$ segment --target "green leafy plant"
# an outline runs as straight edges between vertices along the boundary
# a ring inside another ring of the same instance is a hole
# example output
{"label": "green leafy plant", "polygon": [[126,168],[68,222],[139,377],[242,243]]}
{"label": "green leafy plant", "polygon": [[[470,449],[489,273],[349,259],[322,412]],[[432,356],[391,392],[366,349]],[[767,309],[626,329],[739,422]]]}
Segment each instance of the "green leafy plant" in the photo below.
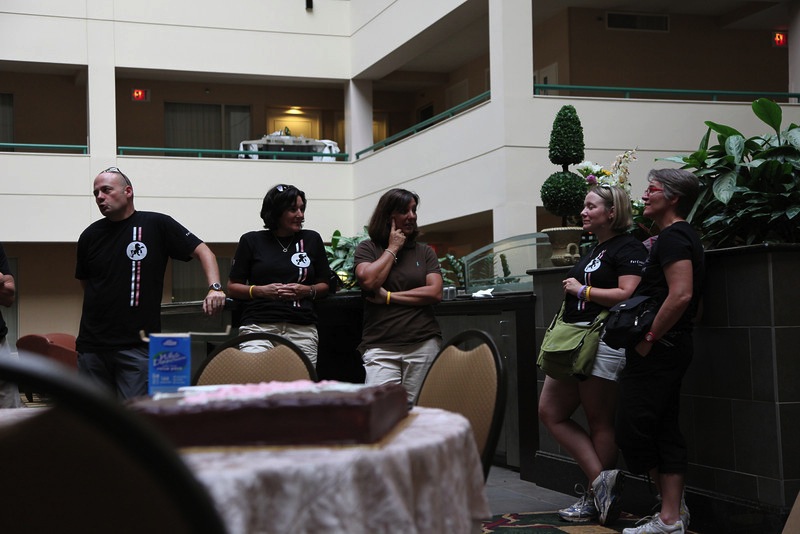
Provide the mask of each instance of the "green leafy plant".
{"label": "green leafy plant", "polygon": [[354,270],[354,257],[355,251],[359,243],[369,238],[366,227],[365,226],[360,234],[350,237],[343,237],[340,231],[336,230],[332,236],[330,245],[325,246],[327,258],[330,267],[336,274],[339,278],[344,289],[353,289],[357,287],[357,281]]}
{"label": "green leafy plant", "polygon": [[581,176],[568,170],[569,165],[581,163],[584,157],[584,139],[582,126],[574,106],[566,105],[559,110],[554,121],[549,144],[549,158],[552,163],[562,166],[562,170],[551,175],[545,180],[540,190],[542,202],[546,210],[555,215],[562,217],[562,226],[567,226],[568,222],[573,223],[583,208],[583,204],[588,187],[587,181]]}
{"label": "green leafy plant", "polygon": [[457,258],[452,254],[449,253],[438,259],[442,271],[443,279],[445,285],[454,285],[458,287],[465,287],[464,266],[463,261]]}
{"label": "green leafy plant", "polygon": [[[695,153],[685,156],[676,156],[663,159],[683,164],[682,168],[693,171],[701,181],[701,193],[688,219],[700,232],[707,248],[720,248],[768,242],[800,243],[800,134],[800,126],[793,123],[781,131],[782,110],[776,103],[762,97],[751,104],[755,115],[775,132],[748,138],[734,128],[705,120],[708,129]],[[717,144],[709,147],[712,131],[716,134]]]}

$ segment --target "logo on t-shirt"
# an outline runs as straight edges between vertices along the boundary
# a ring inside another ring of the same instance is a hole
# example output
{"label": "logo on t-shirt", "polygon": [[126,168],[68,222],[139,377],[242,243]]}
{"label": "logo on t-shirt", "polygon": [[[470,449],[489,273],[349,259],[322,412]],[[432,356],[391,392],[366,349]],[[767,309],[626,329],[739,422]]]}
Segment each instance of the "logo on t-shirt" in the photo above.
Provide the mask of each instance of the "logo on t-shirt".
{"label": "logo on t-shirt", "polygon": [[311,264],[310,258],[306,252],[298,252],[293,254],[291,260],[294,265],[301,268],[308,268]]}
{"label": "logo on t-shirt", "polygon": [[139,261],[144,259],[147,255],[147,248],[145,244],[140,241],[132,241],[128,246],[126,251],[129,258],[134,261]]}
{"label": "logo on t-shirt", "polygon": [[602,250],[599,255],[591,260],[587,265],[583,271],[588,273],[597,271],[602,265],[601,259],[606,251]]}

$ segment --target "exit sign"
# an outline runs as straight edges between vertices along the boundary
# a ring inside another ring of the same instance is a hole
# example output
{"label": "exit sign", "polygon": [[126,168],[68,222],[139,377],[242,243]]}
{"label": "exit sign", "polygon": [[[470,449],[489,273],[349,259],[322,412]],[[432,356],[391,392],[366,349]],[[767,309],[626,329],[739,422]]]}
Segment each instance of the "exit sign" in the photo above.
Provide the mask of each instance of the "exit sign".
{"label": "exit sign", "polygon": [[131,100],[139,102],[150,102],[150,89],[133,88],[131,91]]}
{"label": "exit sign", "polygon": [[779,31],[773,31],[772,34],[772,42],[774,47],[787,47],[788,43],[788,36],[787,32]]}

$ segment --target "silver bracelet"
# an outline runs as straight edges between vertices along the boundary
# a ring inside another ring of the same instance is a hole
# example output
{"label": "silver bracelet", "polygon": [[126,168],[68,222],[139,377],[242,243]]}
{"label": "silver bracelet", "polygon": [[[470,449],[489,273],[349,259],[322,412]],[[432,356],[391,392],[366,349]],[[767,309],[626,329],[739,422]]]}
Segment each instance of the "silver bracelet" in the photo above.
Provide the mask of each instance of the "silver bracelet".
{"label": "silver bracelet", "polygon": [[311,295],[311,300],[315,300],[316,296],[316,291],[313,285],[311,287],[310,285]]}
{"label": "silver bracelet", "polygon": [[394,259],[394,263],[397,263],[398,260],[397,255],[390,250],[389,249],[385,249],[385,252],[389,252],[393,257]]}

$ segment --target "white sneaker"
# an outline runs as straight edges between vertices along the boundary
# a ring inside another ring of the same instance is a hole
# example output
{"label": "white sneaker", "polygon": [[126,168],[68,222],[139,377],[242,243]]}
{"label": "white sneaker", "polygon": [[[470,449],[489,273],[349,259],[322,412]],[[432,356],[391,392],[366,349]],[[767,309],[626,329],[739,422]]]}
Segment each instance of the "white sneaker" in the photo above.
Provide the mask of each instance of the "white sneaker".
{"label": "white sneaker", "polygon": [[644,518],[639,522],[648,521],[648,522],[636,527],[628,528],[623,529],[622,534],[671,534],[675,533],[680,534],[685,534],[685,528],[682,521],[679,519],[673,525],[668,525],[662,522],[658,513],[653,516]]}
{"label": "white sneaker", "polygon": [[624,485],[624,475],[622,471],[617,469],[602,471],[592,483],[592,491],[594,495],[594,501],[598,514],[598,520],[601,525],[606,525],[611,524],[617,520],[621,512],[621,492]]}
{"label": "white sneaker", "polygon": [[566,508],[559,510],[558,514],[562,520],[573,522],[585,522],[596,519],[598,514],[591,491],[588,491],[583,493],[580,499],[574,504]]}
{"label": "white sneaker", "polygon": [[[691,515],[687,505],[685,501],[685,495],[682,495],[679,511],[680,518],[684,526],[687,530],[690,524]],[[660,510],[661,506],[662,498],[660,494],[657,495],[658,502],[656,506],[652,511]]]}

